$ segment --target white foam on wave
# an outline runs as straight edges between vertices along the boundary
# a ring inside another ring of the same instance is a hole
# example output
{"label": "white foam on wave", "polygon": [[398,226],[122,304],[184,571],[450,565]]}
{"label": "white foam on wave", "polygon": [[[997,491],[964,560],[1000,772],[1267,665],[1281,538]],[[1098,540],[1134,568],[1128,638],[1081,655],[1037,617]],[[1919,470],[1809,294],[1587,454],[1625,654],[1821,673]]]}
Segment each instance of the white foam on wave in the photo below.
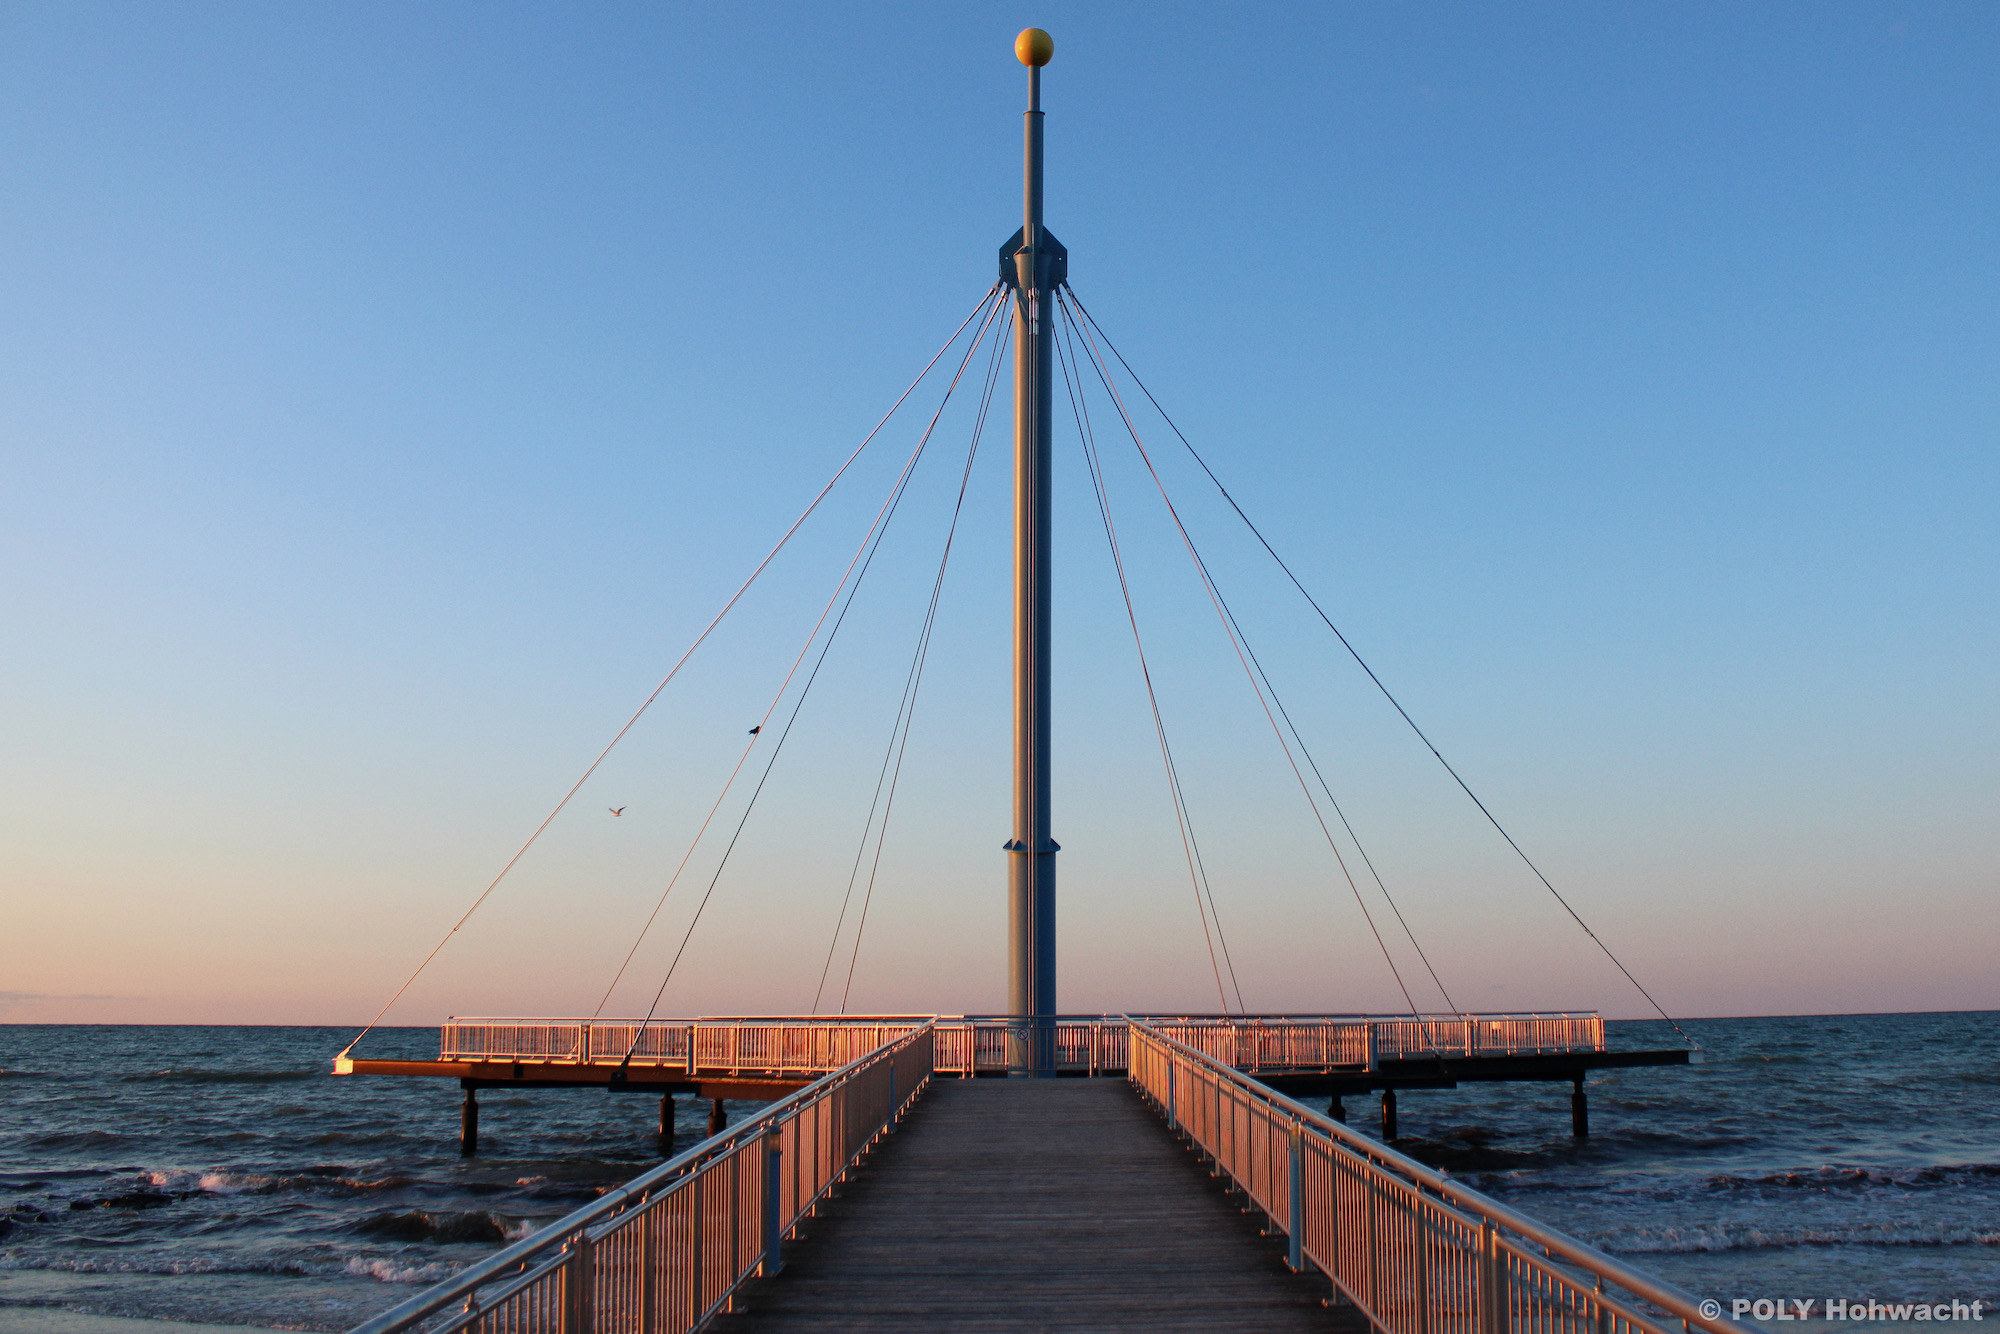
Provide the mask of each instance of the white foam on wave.
{"label": "white foam on wave", "polygon": [[213,1274],[265,1274],[303,1276],[318,1272],[311,1266],[294,1261],[246,1262],[204,1254],[183,1255],[159,1254],[128,1258],[107,1254],[80,1255],[68,1253],[38,1255],[21,1251],[10,1251],[0,1255],[0,1270],[61,1272],[81,1274],[179,1276]]}
{"label": "white foam on wave", "polygon": [[410,1266],[394,1259],[382,1258],[352,1257],[347,1261],[346,1268],[349,1273],[384,1283],[405,1284],[429,1284],[444,1280],[457,1272],[458,1265],[434,1262]]}
{"label": "white foam on wave", "polygon": [[240,1173],[223,1170],[194,1171],[190,1170],[166,1170],[143,1173],[144,1178],[154,1187],[167,1190],[208,1192],[218,1194],[232,1194],[264,1189],[273,1183],[274,1178],[253,1173]]}
{"label": "white foam on wave", "polygon": [[1783,1249],[1814,1246],[1900,1247],[1905,1246],[2000,1246],[2000,1228],[1895,1222],[1825,1227],[1773,1227],[1717,1222],[1684,1226],[1642,1226],[1614,1228],[1591,1239],[1594,1244],[1607,1251],[1628,1254],[1672,1254]]}

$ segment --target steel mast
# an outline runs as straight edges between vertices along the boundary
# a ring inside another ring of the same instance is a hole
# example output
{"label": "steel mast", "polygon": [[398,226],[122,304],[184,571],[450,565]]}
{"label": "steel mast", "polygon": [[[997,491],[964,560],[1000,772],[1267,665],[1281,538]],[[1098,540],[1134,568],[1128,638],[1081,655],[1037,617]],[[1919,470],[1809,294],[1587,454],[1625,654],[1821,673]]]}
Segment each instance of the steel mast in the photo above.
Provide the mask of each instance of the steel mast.
{"label": "steel mast", "polygon": [[1054,53],[1052,37],[1031,27],[1016,37],[1015,53],[1030,75],[1024,146],[1024,225],[1000,251],[1000,275],[1016,302],[1014,346],[1014,751],[1013,834],[1005,846],[1009,856],[1009,1012],[1014,1021],[1009,1063],[1017,1073],[1055,1074],[1056,963],[1055,958],[1055,843],[1050,836],[1050,558],[1053,290],[1066,279],[1066,250],[1043,227],[1043,114],[1040,107],[1040,74]]}

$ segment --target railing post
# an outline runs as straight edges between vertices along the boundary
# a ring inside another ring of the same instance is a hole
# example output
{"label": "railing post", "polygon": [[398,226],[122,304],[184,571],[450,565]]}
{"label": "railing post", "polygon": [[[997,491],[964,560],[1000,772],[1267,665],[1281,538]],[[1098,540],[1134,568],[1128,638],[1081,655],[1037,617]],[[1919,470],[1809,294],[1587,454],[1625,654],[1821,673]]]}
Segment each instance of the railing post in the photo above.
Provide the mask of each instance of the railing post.
{"label": "railing post", "polygon": [[1165,1057],[1167,1078],[1166,1083],[1166,1118],[1170,1132],[1178,1130],[1175,1107],[1176,1073],[1176,1061],[1173,1052],[1166,1052]]}
{"label": "railing post", "polygon": [[1380,1251],[1378,1218],[1380,1193],[1376,1178],[1378,1170],[1373,1158],[1365,1159],[1364,1183],[1366,1188],[1368,1279],[1369,1304],[1375,1311],[1381,1312],[1380,1273]]}
{"label": "railing post", "polygon": [[1497,1334],[1498,1329],[1495,1274],[1494,1229],[1490,1221],[1482,1219],[1479,1228],[1476,1265],[1477,1281],[1478,1327],[1479,1334]]}
{"label": "railing post", "polygon": [[1328,1155],[1329,1179],[1329,1274],[1335,1283],[1337,1297],[1343,1292],[1340,1286],[1344,1269],[1342,1249],[1343,1215],[1341,1206],[1343,1169],[1342,1165],[1344,1150],[1337,1143]]}
{"label": "railing post", "polygon": [[782,1147],[781,1130],[775,1126],[765,1136],[766,1149],[763,1200],[763,1257],[759,1272],[761,1277],[772,1278],[782,1270],[781,1248],[783,1228],[782,1177]]}
{"label": "railing post", "polygon": [[1483,1258],[1481,1292],[1482,1334],[1509,1334],[1510,1326],[1507,1265],[1498,1230],[1490,1221],[1481,1221],[1481,1245]]}
{"label": "railing post", "polygon": [[1418,1334],[1429,1334],[1433,1327],[1430,1273],[1430,1259],[1432,1230],[1423,1197],[1417,1194],[1410,1214],[1414,1227],[1416,1248],[1415,1265],[1415,1293]]}
{"label": "railing post", "polygon": [[1289,1266],[1295,1272],[1303,1272],[1305,1267],[1304,1250],[1304,1123],[1293,1117],[1290,1127],[1289,1238]]}
{"label": "railing post", "polygon": [[569,1257],[563,1267],[561,1334],[591,1334],[592,1329],[594,1276],[592,1272],[592,1250],[587,1231],[579,1231],[575,1238],[564,1247]]}
{"label": "railing post", "polygon": [[742,1254],[741,1179],[742,1154],[731,1152],[727,1158],[729,1206],[728,1212],[729,1248],[729,1269],[726,1282],[730,1285],[730,1310],[734,1307],[734,1286],[744,1274],[745,1266]]}
{"label": "railing post", "polygon": [[688,1219],[689,1262],[688,1267],[688,1292],[689,1304],[684,1321],[684,1328],[694,1328],[706,1312],[705,1289],[706,1266],[705,1245],[706,1224],[705,1189],[706,1167],[697,1166],[686,1189],[689,1196]]}
{"label": "railing post", "polygon": [[649,1199],[640,1205],[644,1212],[642,1216],[638,1266],[639,1290],[639,1334],[657,1334],[659,1323],[661,1251],[660,1239],[662,1210],[653,1199]]}

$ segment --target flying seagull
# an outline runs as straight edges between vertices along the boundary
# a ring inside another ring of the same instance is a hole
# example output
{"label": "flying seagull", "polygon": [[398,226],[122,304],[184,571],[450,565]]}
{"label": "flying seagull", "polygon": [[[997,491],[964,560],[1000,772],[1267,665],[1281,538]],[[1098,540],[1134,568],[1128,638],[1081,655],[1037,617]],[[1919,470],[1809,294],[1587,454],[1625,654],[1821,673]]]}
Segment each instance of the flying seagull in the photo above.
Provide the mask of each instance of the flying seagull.
{"label": "flying seagull", "polygon": [[608,808],[610,812],[614,817],[621,816],[623,812],[626,808],[622,806],[617,808]]}
{"label": "flying seagull", "polygon": [[761,731],[761,723],[760,725],[749,729],[749,735],[758,735]]}

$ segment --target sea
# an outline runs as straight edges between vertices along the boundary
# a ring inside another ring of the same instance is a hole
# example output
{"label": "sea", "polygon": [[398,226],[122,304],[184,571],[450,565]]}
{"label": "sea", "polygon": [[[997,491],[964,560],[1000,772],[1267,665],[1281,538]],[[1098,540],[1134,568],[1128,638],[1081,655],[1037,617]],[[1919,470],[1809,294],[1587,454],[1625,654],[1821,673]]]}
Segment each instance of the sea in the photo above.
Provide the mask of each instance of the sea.
{"label": "sea", "polygon": [[[344,1331],[660,1161],[656,1098],[583,1089],[484,1094],[478,1156],[460,1157],[455,1080],[332,1077],[330,1060],[352,1031],[304,1027],[0,1025],[0,1334],[132,1334],[134,1319],[311,1331]],[[1731,1311],[1734,1302],[1813,1302],[1811,1321],[1771,1329],[1852,1328],[1884,1319],[1824,1323],[1825,1301],[1981,1305],[1982,1317],[2000,1321],[2000,1012],[1683,1020],[1705,1052],[1702,1064],[1597,1073],[1589,1082],[1591,1137],[1571,1139],[1568,1084],[1497,1084],[1401,1094],[1398,1147],[1544,1222]],[[372,1033],[363,1055],[432,1058],[434,1028]],[[1674,1046],[1663,1024],[1610,1024],[1613,1047]],[[681,1148],[704,1135],[707,1107],[679,1099]],[[1345,1100],[1350,1125],[1374,1133],[1373,1101]],[[755,1106],[730,1103],[732,1122]]]}

